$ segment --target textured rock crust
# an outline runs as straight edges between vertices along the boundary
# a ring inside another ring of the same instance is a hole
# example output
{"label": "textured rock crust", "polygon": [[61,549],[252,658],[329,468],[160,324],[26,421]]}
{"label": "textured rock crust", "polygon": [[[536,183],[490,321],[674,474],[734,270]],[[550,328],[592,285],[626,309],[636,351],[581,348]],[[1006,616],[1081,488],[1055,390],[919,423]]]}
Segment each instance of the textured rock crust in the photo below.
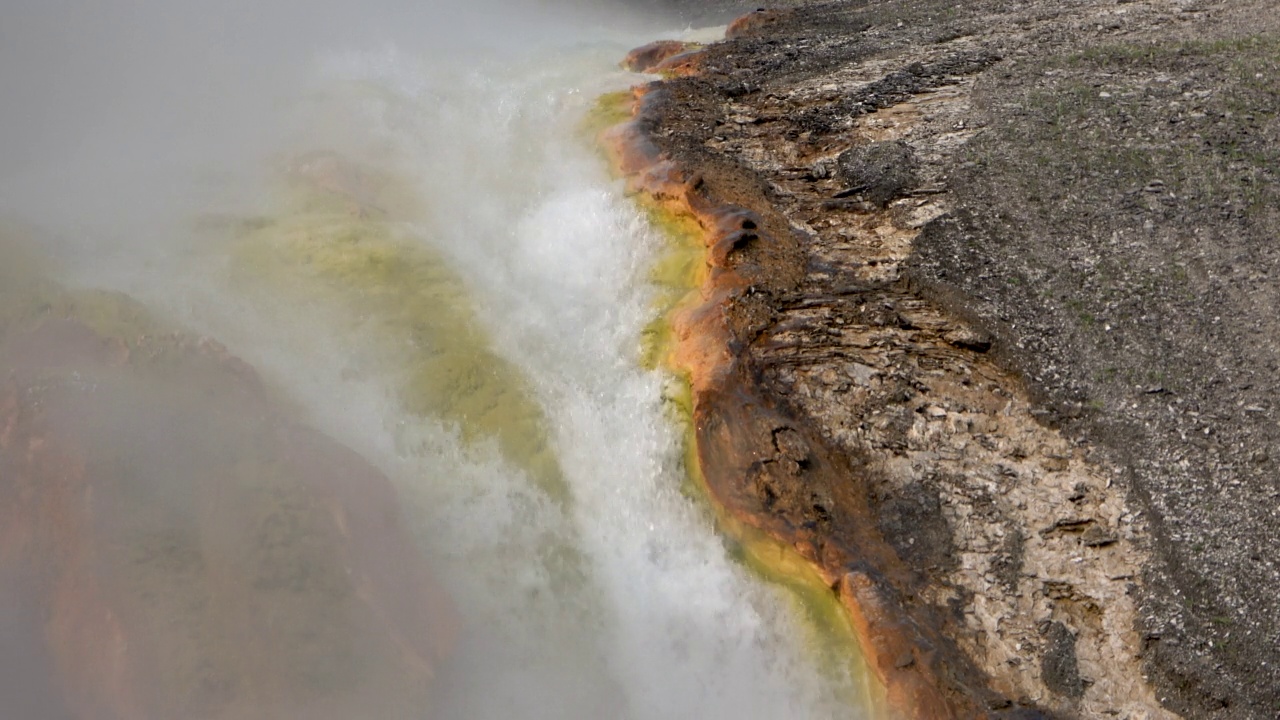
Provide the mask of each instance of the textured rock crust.
{"label": "textured rock crust", "polygon": [[[712,493],[731,512],[811,558],[852,612],[872,662],[898,708],[916,718],[1042,713],[1067,717],[1274,717],[1280,709],[1273,550],[1278,535],[1269,414],[1277,386],[1274,342],[1256,328],[1275,328],[1269,269],[1276,232],[1274,154],[1280,105],[1274,15],[1264,4],[1165,0],[1048,2],[891,0],[808,3],[753,12],[730,24],[729,40],[702,50],[695,74],[642,87],[635,120],[609,138],[634,190],[696,218],[707,234],[709,280],[674,318],[680,345],[674,362],[693,376],[699,456]],[[1251,296],[1225,288],[1215,276],[1251,277]],[[1194,293],[1210,293],[1222,310],[1191,307]]]}
{"label": "textured rock crust", "polygon": [[631,51],[622,62],[622,66],[629,71],[640,73],[683,74],[690,74],[696,70],[696,62],[700,54],[698,45],[680,41],[667,40],[654,42]]}

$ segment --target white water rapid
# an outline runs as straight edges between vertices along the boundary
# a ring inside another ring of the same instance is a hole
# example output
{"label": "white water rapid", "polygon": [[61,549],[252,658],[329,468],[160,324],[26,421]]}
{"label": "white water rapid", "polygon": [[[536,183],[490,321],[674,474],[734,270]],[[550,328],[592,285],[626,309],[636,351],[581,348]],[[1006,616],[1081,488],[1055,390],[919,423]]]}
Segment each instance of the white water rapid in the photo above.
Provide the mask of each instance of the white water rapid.
{"label": "white water rapid", "polygon": [[[704,504],[686,491],[680,422],[663,397],[672,379],[639,366],[641,331],[656,313],[648,273],[663,244],[605,167],[582,127],[598,96],[639,81],[616,68],[625,51],[656,36],[652,26],[621,32],[603,11],[573,25],[568,12],[483,4],[484,12],[461,17],[405,11],[392,23],[342,25],[297,7],[309,41],[295,43],[286,13],[250,33],[230,11],[184,25],[221,55],[195,60],[170,36],[154,58],[180,57],[182,73],[218,65],[207,92],[192,92],[199,75],[180,78],[135,57],[142,80],[92,107],[55,88],[56,107],[101,113],[101,123],[68,121],[48,132],[81,133],[52,138],[28,117],[34,145],[5,148],[11,163],[0,175],[0,213],[47,232],[49,250],[77,283],[126,291],[181,326],[217,338],[252,364],[313,423],[387,472],[401,492],[405,516],[460,613],[459,645],[439,674],[435,718],[462,719],[861,718],[866,682],[850,663],[831,662],[797,598],[737,563]],[[335,274],[299,280],[327,249],[294,264],[282,253],[264,271],[253,246],[287,237],[291,227],[323,235],[337,223],[350,232],[377,232],[387,266],[418,268],[403,274],[361,274],[374,261],[362,258]],[[281,200],[290,184],[344,206],[327,217]],[[503,417],[507,401],[528,408],[525,420]],[[247,112],[207,111],[232,96]],[[181,102],[153,100],[173,81]],[[447,386],[410,399],[404,396],[422,383]],[[449,411],[432,403],[461,396]],[[426,23],[416,42],[409,22]]]}

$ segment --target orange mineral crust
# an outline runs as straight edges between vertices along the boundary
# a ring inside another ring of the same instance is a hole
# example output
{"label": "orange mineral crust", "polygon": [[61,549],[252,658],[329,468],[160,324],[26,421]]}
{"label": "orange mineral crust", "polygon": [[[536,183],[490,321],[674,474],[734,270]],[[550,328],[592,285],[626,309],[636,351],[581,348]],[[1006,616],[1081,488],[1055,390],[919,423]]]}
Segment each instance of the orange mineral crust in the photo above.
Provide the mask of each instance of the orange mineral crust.
{"label": "orange mineral crust", "polygon": [[1038,717],[1037,712],[1017,708],[988,687],[987,680],[939,630],[941,623],[930,608],[907,602],[919,581],[876,529],[860,475],[868,470],[828,446],[817,432],[794,419],[786,408],[760,390],[747,348],[760,311],[754,297],[766,276],[776,285],[797,274],[796,238],[770,207],[764,191],[712,157],[675,159],[663,151],[653,135],[667,98],[661,81],[634,88],[632,119],[605,131],[600,139],[616,170],[626,178],[628,191],[659,211],[695,219],[707,254],[702,284],[674,309],[668,318],[676,341],[668,359],[672,369],[687,376],[692,389],[697,460],[712,500],[740,523],[763,531],[808,559],[847,609],[871,668],[884,686],[891,716],[911,719],[1007,717]]}

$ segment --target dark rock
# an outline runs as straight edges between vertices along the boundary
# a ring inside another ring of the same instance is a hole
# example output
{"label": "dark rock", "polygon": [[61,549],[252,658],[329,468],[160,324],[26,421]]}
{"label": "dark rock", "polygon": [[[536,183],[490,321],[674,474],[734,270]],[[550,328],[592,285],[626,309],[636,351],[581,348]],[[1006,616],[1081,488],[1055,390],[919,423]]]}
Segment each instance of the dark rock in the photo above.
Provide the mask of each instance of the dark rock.
{"label": "dark rock", "polygon": [[849,188],[845,192],[860,194],[864,199],[882,207],[917,184],[916,172],[918,164],[914,150],[902,141],[873,143],[848,149],[837,157],[836,176]]}
{"label": "dark rock", "polygon": [[808,446],[798,432],[790,428],[782,428],[774,431],[773,437],[775,446],[780,456],[798,463],[802,463],[808,459],[810,450]]}
{"label": "dark rock", "polygon": [[1077,698],[1084,694],[1084,684],[1080,676],[1075,645],[1076,637],[1062,622],[1052,622],[1046,631],[1046,648],[1042,658],[1041,669],[1044,682],[1052,691],[1068,697]]}
{"label": "dark rock", "polygon": [[1110,532],[1099,526],[1095,525],[1087,528],[1081,537],[1082,543],[1087,547],[1104,547],[1115,544],[1118,540],[1115,534]]}
{"label": "dark rock", "polygon": [[876,506],[876,514],[880,529],[903,559],[915,566],[923,568],[948,566],[953,561],[955,550],[952,541],[952,534],[942,510],[942,506],[937,489],[922,481],[916,481],[905,486],[901,490],[879,500]]}

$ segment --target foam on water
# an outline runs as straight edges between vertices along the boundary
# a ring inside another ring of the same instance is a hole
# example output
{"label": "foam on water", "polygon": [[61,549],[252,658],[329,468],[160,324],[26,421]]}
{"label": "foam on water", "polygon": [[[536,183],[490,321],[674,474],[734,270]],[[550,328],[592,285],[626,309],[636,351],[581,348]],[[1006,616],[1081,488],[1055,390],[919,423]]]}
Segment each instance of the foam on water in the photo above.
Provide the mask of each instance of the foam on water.
{"label": "foam on water", "polygon": [[241,295],[229,280],[229,243],[208,243],[193,255],[155,248],[110,272],[99,262],[91,274],[99,285],[105,278],[218,338],[258,367],[321,427],[383,467],[405,494],[405,513],[464,616],[461,646],[439,679],[442,717],[472,720],[495,718],[857,718],[863,681],[844,665],[823,665],[791,595],[764,582],[733,560],[708,510],[683,492],[682,431],[663,395],[670,378],[640,367],[640,336],[653,317],[655,290],[645,280],[662,244],[584,139],[579,126],[597,96],[637,81],[616,69],[616,60],[643,37],[615,42],[569,42],[487,59],[458,54],[423,56],[391,47],[322,55],[293,145],[275,148],[279,156],[330,147],[408,179],[423,207],[397,226],[397,234],[441,257],[458,279],[494,353],[522,373],[540,409],[568,491],[567,502],[551,496],[489,438],[466,443],[462,420],[406,411],[393,368],[364,361],[361,346],[387,341],[292,296]]}
{"label": "foam on water", "polygon": [[372,126],[387,134],[416,174],[432,209],[422,237],[451,258],[466,279],[501,352],[529,374],[543,402],[574,501],[569,518],[603,600],[605,617],[595,640],[622,698],[610,706],[616,716],[652,718],[701,717],[848,717],[853,680],[837,668],[815,668],[786,597],[759,582],[730,559],[707,514],[681,493],[680,438],[662,401],[664,377],[639,368],[639,334],[652,315],[652,290],[644,280],[660,244],[574,129],[596,96],[633,80],[609,70],[624,47],[604,46],[551,54],[517,66],[483,64],[442,83],[420,62],[392,51],[344,57],[329,68],[336,74],[391,89],[400,107],[374,103],[363,108]]}

